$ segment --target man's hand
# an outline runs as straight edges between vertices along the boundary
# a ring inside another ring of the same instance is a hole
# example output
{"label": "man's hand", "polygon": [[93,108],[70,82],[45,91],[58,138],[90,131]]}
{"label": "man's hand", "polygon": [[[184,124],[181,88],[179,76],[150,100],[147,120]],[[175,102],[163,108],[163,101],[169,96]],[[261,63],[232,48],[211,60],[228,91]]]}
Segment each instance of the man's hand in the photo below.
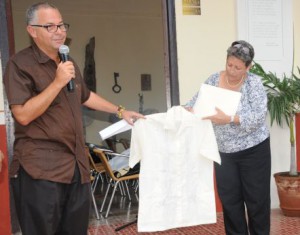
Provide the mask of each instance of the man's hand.
{"label": "man's hand", "polygon": [[145,118],[145,116],[139,113],[133,111],[125,110],[122,113],[122,115],[123,119],[127,121],[130,125],[133,125],[136,120],[140,118],[146,119]]}
{"label": "man's hand", "polygon": [[65,61],[67,62],[62,62],[59,64],[58,65],[56,72],[55,81],[54,81],[57,86],[62,89],[62,88],[66,86],[71,79],[75,78],[75,69],[74,64],[70,61]]}

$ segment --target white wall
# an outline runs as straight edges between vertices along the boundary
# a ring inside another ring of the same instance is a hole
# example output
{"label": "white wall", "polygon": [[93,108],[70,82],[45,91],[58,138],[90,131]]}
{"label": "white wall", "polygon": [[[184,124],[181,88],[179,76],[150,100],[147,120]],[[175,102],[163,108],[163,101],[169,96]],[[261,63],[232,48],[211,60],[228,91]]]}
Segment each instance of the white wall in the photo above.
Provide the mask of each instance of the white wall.
{"label": "white wall", "polygon": [[[181,1],[176,1],[176,15],[177,35],[178,63],[180,91],[180,101],[182,105],[189,100],[198,90],[202,82],[211,74],[217,71],[223,70],[225,66],[226,51],[231,42],[236,40],[237,34],[236,11],[236,0],[230,0],[225,1],[215,0],[201,0],[201,16],[191,16],[183,15]],[[275,125],[270,130],[271,140],[272,162],[272,174],[279,171],[289,171],[289,157],[290,151],[289,134],[289,130],[286,125],[283,129]],[[300,18],[298,11],[300,8],[300,1],[293,0],[294,37],[295,49],[295,66],[300,66]],[[271,203],[272,208],[279,208],[279,202],[275,182],[273,176],[271,178]]]}
{"label": "white wall", "polygon": [[201,16],[197,15],[196,16],[184,15],[182,13],[182,1],[176,1],[176,15],[177,37],[178,64],[180,91],[180,101],[182,105],[189,100],[200,88],[200,83],[204,81],[213,72],[221,70],[225,68],[225,53],[229,44],[235,39],[236,35],[235,12],[235,1],[233,0],[222,1],[214,0],[201,0]]}
{"label": "white wall", "polygon": [[300,1],[298,0],[293,0],[293,14],[294,32],[294,65],[300,67],[300,16],[299,12],[300,6]]}
{"label": "white wall", "polygon": [[[70,55],[75,59],[83,73],[85,58],[85,47],[91,37],[95,36],[95,53],[97,88],[97,93],[116,104],[121,104],[128,109],[139,111],[139,99],[138,94],[141,93],[141,86],[140,77],[142,73],[151,74],[152,80],[152,91],[143,91],[144,101],[144,109],[154,108],[161,112],[167,111],[164,72],[163,28],[161,4],[161,0],[91,0],[87,1],[81,0],[66,0],[62,1],[56,0],[50,2],[56,5],[60,10],[65,21],[71,25],[68,35],[72,40],[70,47]],[[25,30],[25,12],[28,6],[37,1],[31,0],[12,0],[12,4],[15,36],[16,51],[25,48],[29,43],[29,39]],[[86,129],[87,142],[98,143],[100,142],[98,131],[109,125],[108,121],[108,115],[101,112],[88,112],[88,117],[96,119]],[[114,83],[113,73],[118,71],[119,75],[118,83],[122,88],[121,92],[117,94],[112,91],[112,87]]]}

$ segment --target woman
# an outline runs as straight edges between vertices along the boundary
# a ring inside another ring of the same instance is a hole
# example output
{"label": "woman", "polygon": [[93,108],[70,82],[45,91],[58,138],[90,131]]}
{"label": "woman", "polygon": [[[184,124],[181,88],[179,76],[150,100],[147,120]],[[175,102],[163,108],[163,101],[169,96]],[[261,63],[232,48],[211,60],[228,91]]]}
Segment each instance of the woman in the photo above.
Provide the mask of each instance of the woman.
{"label": "woman", "polygon": [[[223,208],[224,220],[226,234],[249,234],[269,235],[270,229],[270,189],[271,159],[269,135],[269,131],[265,122],[267,113],[267,97],[262,83],[261,78],[249,72],[254,55],[254,49],[247,41],[236,41],[231,44],[227,51],[226,67],[224,71],[218,72],[210,76],[205,83],[210,85],[215,86],[233,91],[241,92],[241,99],[236,114],[231,117],[216,107],[216,115],[203,118],[211,120],[213,124],[216,137],[221,158],[222,165],[215,164],[215,169],[218,193],[222,203]],[[197,93],[186,105],[188,109],[193,108],[198,95]]]}

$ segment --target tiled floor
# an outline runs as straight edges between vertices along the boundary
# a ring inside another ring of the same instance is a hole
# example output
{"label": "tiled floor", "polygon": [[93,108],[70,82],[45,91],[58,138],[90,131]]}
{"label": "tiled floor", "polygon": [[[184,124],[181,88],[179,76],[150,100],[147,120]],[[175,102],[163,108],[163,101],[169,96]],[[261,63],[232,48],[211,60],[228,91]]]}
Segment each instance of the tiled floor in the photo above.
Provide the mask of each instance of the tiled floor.
{"label": "tiled floor", "polygon": [[[107,219],[105,219],[103,214],[100,214],[100,220],[95,219],[95,211],[91,207],[91,214],[89,230],[90,235],[103,235],[118,234],[123,235],[128,234],[132,235],[137,234],[145,234],[177,235],[220,235],[224,234],[223,216],[222,213],[218,213],[217,218],[217,223],[215,224],[198,226],[174,229],[161,232],[143,233],[138,233],[137,228],[135,223],[117,232],[114,230],[119,227],[135,220],[137,214],[138,202],[136,197],[133,197],[131,203],[127,198],[123,197],[117,192],[109,215]],[[279,209],[272,209],[271,226],[271,231],[270,235],[300,235],[300,217],[287,217],[283,215]],[[103,194],[102,192],[105,186],[100,186],[96,193],[96,199],[99,209],[103,198]]]}

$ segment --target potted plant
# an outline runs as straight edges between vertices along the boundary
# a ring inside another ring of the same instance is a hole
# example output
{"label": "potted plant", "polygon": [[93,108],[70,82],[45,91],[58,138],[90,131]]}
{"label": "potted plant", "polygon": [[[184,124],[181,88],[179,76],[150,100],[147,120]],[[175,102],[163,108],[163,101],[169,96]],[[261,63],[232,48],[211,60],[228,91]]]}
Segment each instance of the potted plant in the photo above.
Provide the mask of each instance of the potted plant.
{"label": "potted plant", "polygon": [[[266,73],[260,64],[255,63],[251,69],[251,72],[261,76],[264,87],[265,86],[268,98],[268,109],[271,121],[271,127],[275,121],[280,126],[282,126],[285,120],[289,128],[290,138],[290,168],[289,172],[280,172],[274,174],[275,180],[277,187],[280,204],[280,207],[285,215],[290,216],[300,216],[300,175],[297,169],[295,149],[295,138],[294,134],[295,118],[296,114],[300,112],[300,78],[293,73],[290,76],[284,75],[283,78],[278,78],[275,73],[270,72]],[[300,75],[300,70],[298,67],[298,72]]]}

